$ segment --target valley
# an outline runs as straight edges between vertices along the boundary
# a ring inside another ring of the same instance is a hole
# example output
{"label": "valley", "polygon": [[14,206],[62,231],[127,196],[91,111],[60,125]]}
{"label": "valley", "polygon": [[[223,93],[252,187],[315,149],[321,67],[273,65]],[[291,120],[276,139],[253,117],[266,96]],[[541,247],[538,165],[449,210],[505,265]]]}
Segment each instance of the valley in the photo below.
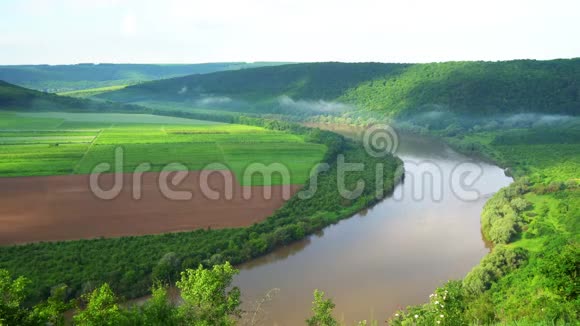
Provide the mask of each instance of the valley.
{"label": "valley", "polygon": [[[56,284],[68,285],[60,301],[75,302],[110,291],[121,324],[146,315],[151,304],[187,300],[186,273],[222,274],[224,289],[241,290],[238,315],[232,310],[223,317],[245,323],[250,315],[255,324],[295,325],[308,316],[313,289],[325,291],[329,317],[341,324],[356,324],[359,320],[397,325],[441,323],[443,316],[456,324],[483,323],[565,324],[576,320],[575,267],[577,263],[579,128],[575,83],[578,59],[546,61],[462,62],[431,64],[320,63],[283,65],[194,75],[62,95],[47,94],[0,82],[0,223],[0,270],[11,283],[22,276],[29,280],[29,304],[47,301]],[[187,305],[165,306],[177,321]],[[146,295],[140,307],[116,304]],[[116,185],[123,182],[113,199],[102,200]],[[168,294],[175,285],[182,293],[175,301]],[[243,195],[248,188],[256,192],[248,199]],[[376,146],[390,149],[377,156]],[[369,131],[384,132],[377,140]],[[91,179],[97,178],[97,193]],[[160,180],[171,180],[166,188]]]}

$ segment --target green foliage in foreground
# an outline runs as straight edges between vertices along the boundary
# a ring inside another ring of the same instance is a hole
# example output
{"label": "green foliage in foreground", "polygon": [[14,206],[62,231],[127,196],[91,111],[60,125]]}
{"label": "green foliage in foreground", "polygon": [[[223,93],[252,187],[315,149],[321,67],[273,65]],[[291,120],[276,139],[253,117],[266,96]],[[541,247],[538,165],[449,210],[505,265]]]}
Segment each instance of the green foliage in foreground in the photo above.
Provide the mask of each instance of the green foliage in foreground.
{"label": "green foliage in foreground", "polygon": [[[362,146],[352,143],[333,133],[306,128],[281,122],[247,118],[244,122],[278,130],[286,130],[305,135],[310,142],[321,144],[327,148],[323,161],[330,165],[330,170],[319,172],[317,180],[308,180],[304,189],[311,189],[311,184],[317,182],[318,188],[312,197],[304,199],[295,196],[265,221],[246,228],[210,230],[144,236],[32,244],[0,248],[0,267],[8,270],[15,275],[22,275],[30,279],[32,292],[29,301],[34,302],[49,296],[51,287],[63,283],[69,286],[69,297],[76,297],[90,292],[98,284],[106,282],[118,293],[125,297],[136,297],[146,294],[154,277],[166,282],[174,281],[180,271],[201,265],[209,267],[226,261],[237,264],[267,253],[280,246],[302,238],[376,203],[391,191],[401,174],[401,161],[393,157],[375,158],[368,155]],[[367,185],[359,197],[351,199],[343,199],[337,188],[337,157],[341,153],[346,162],[365,163],[365,170],[345,174],[345,188],[352,191],[361,179]],[[376,167],[382,168],[383,180],[376,180]]]}
{"label": "green foliage in foreground", "polygon": [[[238,272],[228,261],[206,269],[201,265],[196,269],[187,269],[181,273],[181,279],[175,284],[179,292],[179,300],[170,297],[167,285],[157,282],[151,288],[151,297],[141,304],[129,305],[123,304],[106,282],[78,299],[67,301],[62,294],[66,287],[62,286],[49,299],[29,308],[23,305],[27,281],[23,276],[14,280],[6,270],[0,270],[0,325],[61,325],[70,324],[78,326],[98,326],[137,325],[150,326],[159,325],[232,326],[238,324],[257,325],[254,320],[246,320],[249,312],[245,312],[240,309],[240,289],[231,285],[233,278]],[[326,299],[323,292],[315,289],[312,309],[313,315],[305,321],[308,326],[338,326],[339,322],[333,316],[334,302],[330,299]],[[358,322],[358,326],[368,326],[366,321]],[[68,310],[73,317],[65,319]]]}
{"label": "green foliage in foreground", "polygon": [[332,314],[335,304],[329,299],[324,299],[324,292],[315,289],[314,294],[314,298],[312,310],[313,312],[313,316],[306,320],[307,326],[338,326],[338,323]]}
{"label": "green foliage in foreground", "polygon": [[[546,137],[525,137],[548,129],[525,129],[461,134],[448,139],[457,149],[467,152],[483,154],[505,166],[509,166],[516,179],[510,186],[499,191],[487,202],[482,215],[482,231],[487,238],[495,243],[494,249],[461,281],[453,281],[436,290],[428,304],[409,307],[391,318],[391,323],[398,325],[456,325],[475,324],[552,325],[576,324],[580,318],[580,289],[578,282],[580,259],[580,190],[578,177],[580,157],[580,139],[552,137],[554,133],[570,133],[563,124],[559,130],[547,131]],[[440,309],[447,309],[452,306],[452,311],[440,312],[445,317],[437,318]]]}
{"label": "green foliage in foreground", "polygon": [[239,272],[226,262],[207,270],[201,266],[196,269],[188,269],[181,273],[181,279],[176,283],[183,301],[178,307],[171,302],[166,286],[156,283],[152,289],[152,297],[140,306],[122,306],[119,299],[108,284],[104,283],[85,295],[81,299],[67,302],[59,291],[48,299],[31,308],[23,306],[27,281],[23,276],[13,280],[7,270],[0,270],[0,325],[65,325],[64,313],[76,307],[72,320],[74,325],[83,326],[154,325],[180,325],[223,326],[234,325],[240,316],[240,290],[236,287],[230,288],[233,276]]}
{"label": "green foliage in foreground", "polygon": [[239,308],[240,302],[240,291],[236,286],[228,291],[227,289],[230,285],[234,276],[238,272],[227,262],[223,265],[214,265],[212,270],[205,270],[201,265],[195,270],[190,269],[181,273],[181,280],[176,283],[179,289],[184,302],[179,309],[180,314],[187,324],[196,325],[232,325],[236,322],[230,316],[238,316],[242,313]]}

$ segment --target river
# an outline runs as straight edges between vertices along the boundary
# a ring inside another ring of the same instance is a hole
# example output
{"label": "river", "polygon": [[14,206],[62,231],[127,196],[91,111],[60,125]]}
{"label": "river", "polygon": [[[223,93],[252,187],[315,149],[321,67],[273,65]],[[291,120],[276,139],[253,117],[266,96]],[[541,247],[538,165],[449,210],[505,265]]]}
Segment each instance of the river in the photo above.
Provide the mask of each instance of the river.
{"label": "river", "polygon": [[[239,266],[240,272],[233,282],[243,291],[243,309],[252,311],[259,300],[271,289],[279,289],[274,296],[263,304],[257,317],[262,325],[302,325],[310,315],[314,289],[320,289],[334,300],[336,318],[349,325],[360,320],[385,320],[396,310],[412,304],[427,302],[430,293],[447,280],[462,278],[490,250],[480,235],[480,214],[485,201],[495,192],[511,183],[512,179],[506,176],[501,168],[475,158],[469,158],[456,152],[440,141],[431,137],[403,134],[399,138],[400,143],[396,154],[405,162],[406,180],[395,188],[393,195],[371,208],[326,228],[320,233]],[[472,200],[457,192],[449,181],[457,166],[467,162],[475,163],[481,170],[481,176],[471,187],[479,192],[478,199]],[[423,178],[410,176],[426,175],[425,171],[431,173],[433,182],[418,182]]]}

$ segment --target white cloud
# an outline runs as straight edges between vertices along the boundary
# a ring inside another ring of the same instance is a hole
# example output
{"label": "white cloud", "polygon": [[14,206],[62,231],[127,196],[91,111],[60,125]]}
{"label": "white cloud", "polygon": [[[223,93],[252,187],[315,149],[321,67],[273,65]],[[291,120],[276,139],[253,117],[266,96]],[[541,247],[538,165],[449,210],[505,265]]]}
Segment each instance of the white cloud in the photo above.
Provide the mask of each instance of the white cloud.
{"label": "white cloud", "polygon": [[132,14],[126,14],[123,18],[121,22],[121,34],[124,36],[129,37],[133,36],[137,34],[137,18]]}
{"label": "white cloud", "polygon": [[[175,62],[258,61],[353,61],[420,62],[458,60],[502,60],[518,58],[542,59],[580,56],[580,42],[573,42],[580,27],[580,0],[490,0],[483,2],[456,0],[361,0],[357,1],[341,0],[205,0],[56,0],[50,1],[36,0],[0,1],[0,12],[11,13],[0,20],[0,31],[10,31],[10,37],[0,39],[0,43],[13,47],[0,53],[0,64],[31,63],[70,63],[97,60],[105,62]],[[45,41],[47,45],[42,52],[28,50]]]}

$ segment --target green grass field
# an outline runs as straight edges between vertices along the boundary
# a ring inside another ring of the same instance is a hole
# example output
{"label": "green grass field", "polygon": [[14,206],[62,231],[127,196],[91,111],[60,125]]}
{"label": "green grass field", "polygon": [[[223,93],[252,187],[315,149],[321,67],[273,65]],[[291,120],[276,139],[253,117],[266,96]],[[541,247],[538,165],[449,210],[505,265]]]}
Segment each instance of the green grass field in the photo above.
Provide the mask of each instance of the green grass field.
{"label": "green grass field", "polygon": [[511,162],[513,167],[525,173],[531,177],[540,179],[547,183],[554,181],[564,182],[572,179],[576,179],[580,178],[580,155],[579,144],[534,144],[532,145],[519,144],[515,145],[509,145],[495,146],[505,161]]}
{"label": "green grass field", "polygon": [[149,163],[152,171],[160,171],[173,163],[173,169],[201,170],[211,164],[218,163],[235,172],[239,182],[245,185],[263,185],[266,181],[257,173],[244,181],[243,172],[251,164],[257,163],[266,165],[257,170],[265,172],[272,169],[266,166],[278,162],[288,169],[290,177],[285,179],[278,173],[273,174],[272,184],[292,183],[300,184],[306,181],[312,167],[323,158],[326,148],[322,145],[305,142],[302,136],[252,126],[228,124],[188,119],[140,114],[105,114],[52,112],[28,113],[0,112],[0,177],[76,174],[89,174],[102,162],[114,165],[116,148],[123,148],[123,172],[133,172],[141,163]]}
{"label": "green grass field", "polygon": [[113,86],[99,87],[70,91],[56,93],[59,95],[73,97],[86,98],[97,95],[112,91],[121,90],[129,85],[114,85]]}
{"label": "green grass field", "polygon": [[[540,134],[539,140],[531,140],[529,136],[535,130],[517,129],[502,131],[494,131],[466,134],[460,139],[448,138],[448,141],[469,149],[471,144],[479,144],[478,148],[483,149],[492,158],[504,166],[508,166],[518,175],[525,175],[537,182],[547,183],[554,182],[565,182],[569,180],[580,178],[578,174],[580,170],[580,139],[576,136],[569,136],[570,132],[575,132],[580,126],[578,121],[570,127],[551,130],[549,134],[543,135],[544,129],[535,132]],[[498,140],[507,135],[520,135],[520,138],[515,137],[515,141],[506,144]],[[554,135],[559,136],[554,140],[549,137]]]}

